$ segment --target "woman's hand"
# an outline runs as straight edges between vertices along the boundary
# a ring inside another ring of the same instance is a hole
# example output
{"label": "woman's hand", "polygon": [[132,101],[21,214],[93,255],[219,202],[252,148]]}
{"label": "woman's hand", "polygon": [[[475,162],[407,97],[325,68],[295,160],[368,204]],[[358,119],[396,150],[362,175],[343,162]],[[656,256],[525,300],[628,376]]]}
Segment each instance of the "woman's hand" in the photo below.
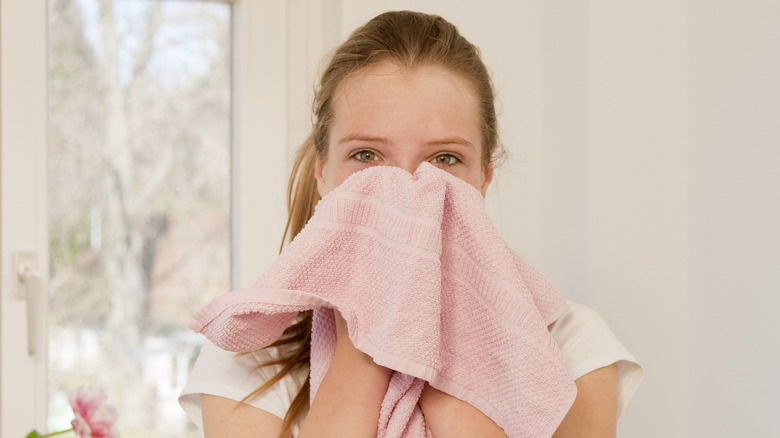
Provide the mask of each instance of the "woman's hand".
{"label": "woman's hand", "polygon": [[334,310],[337,333],[337,347],[332,361],[319,387],[308,414],[299,434],[299,438],[320,437],[351,437],[372,438],[376,436],[381,404],[387,390],[392,370],[376,364],[371,357],[355,348],[348,336],[346,322],[338,311]]}

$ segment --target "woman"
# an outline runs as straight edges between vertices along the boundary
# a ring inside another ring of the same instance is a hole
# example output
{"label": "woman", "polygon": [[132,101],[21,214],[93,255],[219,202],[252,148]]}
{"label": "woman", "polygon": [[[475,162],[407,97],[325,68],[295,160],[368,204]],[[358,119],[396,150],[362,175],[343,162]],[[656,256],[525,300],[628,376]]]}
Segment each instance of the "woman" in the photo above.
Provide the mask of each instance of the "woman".
{"label": "woman", "polygon": [[[422,162],[430,162],[476,187],[484,196],[493,176],[493,165],[502,153],[498,139],[493,86],[476,47],[463,38],[452,24],[437,16],[411,12],[391,12],[380,15],[355,31],[335,52],[321,78],[314,103],[314,124],[311,136],[298,151],[290,180],[288,234],[295,237],[312,215],[317,201],[355,172],[370,166],[396,166],[413,173]],[[380,366],[351,344],[343,318],[336,312],[338,338],[335,356],[309,408],[308,378],[311,314],[304,313],[273,347],[238,357],[207,344],[181,397],[182,405],[203,428],[208,438],[235,436],[364,437],[375,436],[380,405],[392,371]],[[642,370],[595,313],[584,307],[570,303],[566,314],[549,327],[578,389],[577,398],[554,436],[607,437],[616,435],[616,420],[638,385]],[[418,402],[434,436],[506,436],[501,428],[473,406],[426,385]]]}

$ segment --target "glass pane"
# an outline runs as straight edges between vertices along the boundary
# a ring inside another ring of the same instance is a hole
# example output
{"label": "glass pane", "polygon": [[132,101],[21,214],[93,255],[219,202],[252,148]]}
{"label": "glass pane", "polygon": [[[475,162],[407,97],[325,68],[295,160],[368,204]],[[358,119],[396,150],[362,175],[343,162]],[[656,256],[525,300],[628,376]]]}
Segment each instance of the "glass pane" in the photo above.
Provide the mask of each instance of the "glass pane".
{"label": "glass pane", "polygon": [[167,1],[49,0],[49,137],[48,172],[50,255],[50,406],[49,427],[53,430],[68,428],[73,416],[64,394],[82,384],[100,386],[120,412],[120,430],[124,438],[200,436],[178,406],[176,398],[183,385],[196,347],[196,336],[186,328],[186,322],[199,305],[230,288],[231,70],[231,5],[215,2]]}

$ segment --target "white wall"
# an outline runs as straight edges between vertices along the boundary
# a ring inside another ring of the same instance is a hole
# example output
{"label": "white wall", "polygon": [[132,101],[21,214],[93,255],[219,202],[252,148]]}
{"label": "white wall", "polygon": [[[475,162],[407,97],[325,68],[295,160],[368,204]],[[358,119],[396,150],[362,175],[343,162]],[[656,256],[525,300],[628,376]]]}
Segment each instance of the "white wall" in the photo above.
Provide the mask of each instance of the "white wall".
{"label": "white wall", "polygon": [[691,204],[690,238],[691,246],[691,358],[690,376],[693,397],[691,430],[699,436],[780,436],[780,326],[777,315],[780,307],[780,113],[780,1],[733,2],[720,0],[691,1],[690,19],[690,160],[689,185]]}
{"label": "white wall", "polygon": [[688,207],[686,130],[687,90],[686,4],[677,0],[635,3],[606,0],[590,3],[588,14],[587,55],[588,62],[587,135],[586,179],[587,227],[587,302],[600,312],[648,370],[643,385],[621,422],[621,432],[626,436],[685,436],[689,390],[686,373],[689,339],[686,322],[688,309]]}
{"label": "white wall", "polygon": [[[780,330],[774,316],[780,300],[780,120],[780,3],[771,0],[748,2],[659,0],[654,2],[533,0],[464,2],[393,0],[326,0],[329,15],[322,52],[374,14],[389,9],[414,9],[441,14],[458,25],[466,37],[481,47],[498,89],[503,141],[512,154],[487,196],[491,215],[509,243],[549,275],[567,297],[596,308],[646,368],[644,383],[619,422],[620,437],[701,437],[778,436],[780,432]],[[301,93],[291,105],[306,109],[308,94]]]}

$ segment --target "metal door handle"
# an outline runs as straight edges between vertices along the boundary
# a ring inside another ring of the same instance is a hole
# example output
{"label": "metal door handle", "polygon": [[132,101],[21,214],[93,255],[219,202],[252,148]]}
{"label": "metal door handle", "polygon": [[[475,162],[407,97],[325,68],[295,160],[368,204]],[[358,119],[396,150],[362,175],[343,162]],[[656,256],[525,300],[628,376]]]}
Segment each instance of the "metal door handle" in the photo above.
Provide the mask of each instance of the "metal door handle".
{"label": "metal door handle", "polygon": [[13,282],[13,293],[16,298],[27,300],[27,332],[28,354],[32,356],[36,355],[37,323],[37,316],[38,303],[41,293],[41,274],[38,269],[37,254],[33,252],[15,252],[13,256],[14,271],[17,275]]}

